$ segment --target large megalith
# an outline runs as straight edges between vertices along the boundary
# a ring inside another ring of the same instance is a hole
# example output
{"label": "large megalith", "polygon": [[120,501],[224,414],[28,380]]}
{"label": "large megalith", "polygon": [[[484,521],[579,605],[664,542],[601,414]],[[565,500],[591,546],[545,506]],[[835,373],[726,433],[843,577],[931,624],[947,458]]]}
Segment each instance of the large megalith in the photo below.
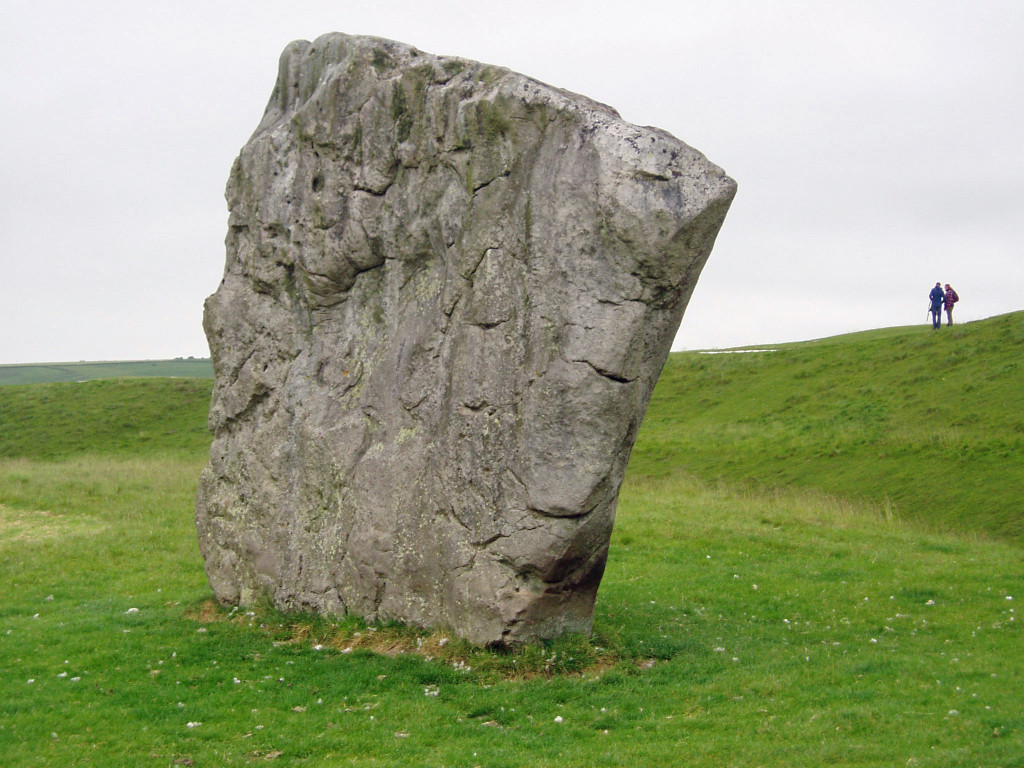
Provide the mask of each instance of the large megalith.
{"label": "large megalith", "polygon": [[226,194],[230,211],[225,274],[219,288],[206,302],[204,323],[216,372],[209,421],[215,439],[198,491],[196,522],[207,575],[220,602],[247,605],[266,595],[275,606],[447,627],[477,644],[502,644],[590,630],[595,597],[605,564],[620,484],[640,422],[684,310],[735,192],[735,183],[698,152],[661,130],[630,125],[608,107],[498,67],[432,55],[390,40],[333,34],[287,46],[264,118],[232,167]]}

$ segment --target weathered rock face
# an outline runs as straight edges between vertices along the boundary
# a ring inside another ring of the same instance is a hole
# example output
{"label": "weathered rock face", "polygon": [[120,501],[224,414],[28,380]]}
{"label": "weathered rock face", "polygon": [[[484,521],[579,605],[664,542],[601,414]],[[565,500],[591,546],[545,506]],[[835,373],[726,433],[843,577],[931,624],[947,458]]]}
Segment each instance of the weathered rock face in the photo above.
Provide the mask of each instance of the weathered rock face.
{"label": "weathered rock face", "polygon": [[476,643],[507,643],[589,629],[623,473],[654,383],[735,190],[735,183],[697,152],[662,131],[626,124],[612,109],[500,68],[430,55],[391,41],[334,34],[287,46],[266,115],[233,167],[226,191],[230,212],[225,279],[206,305],[205,322],[216,374],[210,419],[215,441],[198,492],[197,527],[209,581],[221,602],[247,604],[263,593],[279,606],[447,627]]}

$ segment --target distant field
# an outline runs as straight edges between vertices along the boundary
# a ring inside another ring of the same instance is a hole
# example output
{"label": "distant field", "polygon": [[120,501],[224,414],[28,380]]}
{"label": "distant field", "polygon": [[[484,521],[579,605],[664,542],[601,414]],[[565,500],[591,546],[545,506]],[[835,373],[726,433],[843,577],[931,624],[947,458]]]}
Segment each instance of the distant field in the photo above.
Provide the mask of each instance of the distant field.
{"label": "distant field", "polygon": [[60,382],[73,382],[100,379],[131,377],[164,377],[213,378],[212,361],[204,358],[151,361],[50,363],[12,365],[0,365],[0,385],[32,384]]}

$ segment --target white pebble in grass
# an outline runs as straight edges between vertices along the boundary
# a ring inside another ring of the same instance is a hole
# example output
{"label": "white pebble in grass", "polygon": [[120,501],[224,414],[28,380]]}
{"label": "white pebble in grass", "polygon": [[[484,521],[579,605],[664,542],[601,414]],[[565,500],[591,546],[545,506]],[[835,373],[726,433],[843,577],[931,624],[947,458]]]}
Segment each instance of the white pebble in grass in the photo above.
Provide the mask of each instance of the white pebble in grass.
{"label": "white pebble in grass", "polygon": [[139,609],[136,607],[131,607],[124,612],[127,614],[135,614],[139,613]]}
{"label": "white pebble in grass", "polygon": [[187,723],[187,727],[191,729],[194,728],[199,727],[203,724],[202,723],[197,721],[191,721]]}
{"label": "white pebble in grass", "polygon": [[559,715],[554,718],[554,722],[557,723],[561,723],[563,722],[563,718]]}

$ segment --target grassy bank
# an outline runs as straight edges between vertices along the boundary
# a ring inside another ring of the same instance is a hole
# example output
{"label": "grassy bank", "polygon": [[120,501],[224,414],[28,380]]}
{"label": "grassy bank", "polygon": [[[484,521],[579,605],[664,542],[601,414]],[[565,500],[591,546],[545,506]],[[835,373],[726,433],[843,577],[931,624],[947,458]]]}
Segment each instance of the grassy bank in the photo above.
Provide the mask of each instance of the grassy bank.
{"label": "grassy bank", "polygon": [[[653,403],[623,488],[610,557],[597,605],[594,636],[506,654],[474,650],[442,634],[257,611],[227,611],[211,605],[192,522],[195,481],[205,459],[205,407],[210,382],[118,382],[0,389],[0,750],[9,765],[552,766],[710,765],[1024,766],[1024,684],[1016,606],[1024,594],[1024,554],[1011,529],[983,535],[969,531],[979,518],[967,505],[943,532],[934,520],[922,525],[877,449],[884,436],[873,408],[909,433],[925,428],[915,417],[964,411],[958,388],[933,385],[932,398],[891,394],[881,375],[930,377],[932,369],[906,370],[925,351],[961,352],[945,371],[994,408],[1011,404],[1017,315],[939,338],[896,331],[794,346],[770,355],[673,356]],[[951,467],[965,456],[1000,474],[996,445],[1014,443],[1017,423],[978,404],[956,440],[937,440],[930,449]],[[1008,522],[1019,499],[1009,467],[1010,481],[995,485],[987,500]],[[1005,333],[1006,357],[983,337]],[[906,472],[916,471],[913,452],[903,455]],[[13,413],[26,415],[11,438]],[[813,466],[794,470],[794,457]]]}
{"label": "grassy bank", "polygon": [[212,381],[197,379],[138,379],[92,380],[76,384],[52,384],[11,386],[0,389],[0,457],[20,457],[34,459],[61,459],[84,455],[132,457],[157,454],[186,457],[193,460],[205,456],[210,440],[206,425]]}
{"label": "grassy bank", "polygon": [[707,480],[719,479],[769,488],[805,487],[888,506],[902,517],[1024,542],[1024,401],[1024,311],[933,332],[930,327],[890,329],[778,347],[766,352],[716,355],[689,353],[671,356],[658,385],[631,460],[630,471],[636,477],[669,476],[680,466]]}

